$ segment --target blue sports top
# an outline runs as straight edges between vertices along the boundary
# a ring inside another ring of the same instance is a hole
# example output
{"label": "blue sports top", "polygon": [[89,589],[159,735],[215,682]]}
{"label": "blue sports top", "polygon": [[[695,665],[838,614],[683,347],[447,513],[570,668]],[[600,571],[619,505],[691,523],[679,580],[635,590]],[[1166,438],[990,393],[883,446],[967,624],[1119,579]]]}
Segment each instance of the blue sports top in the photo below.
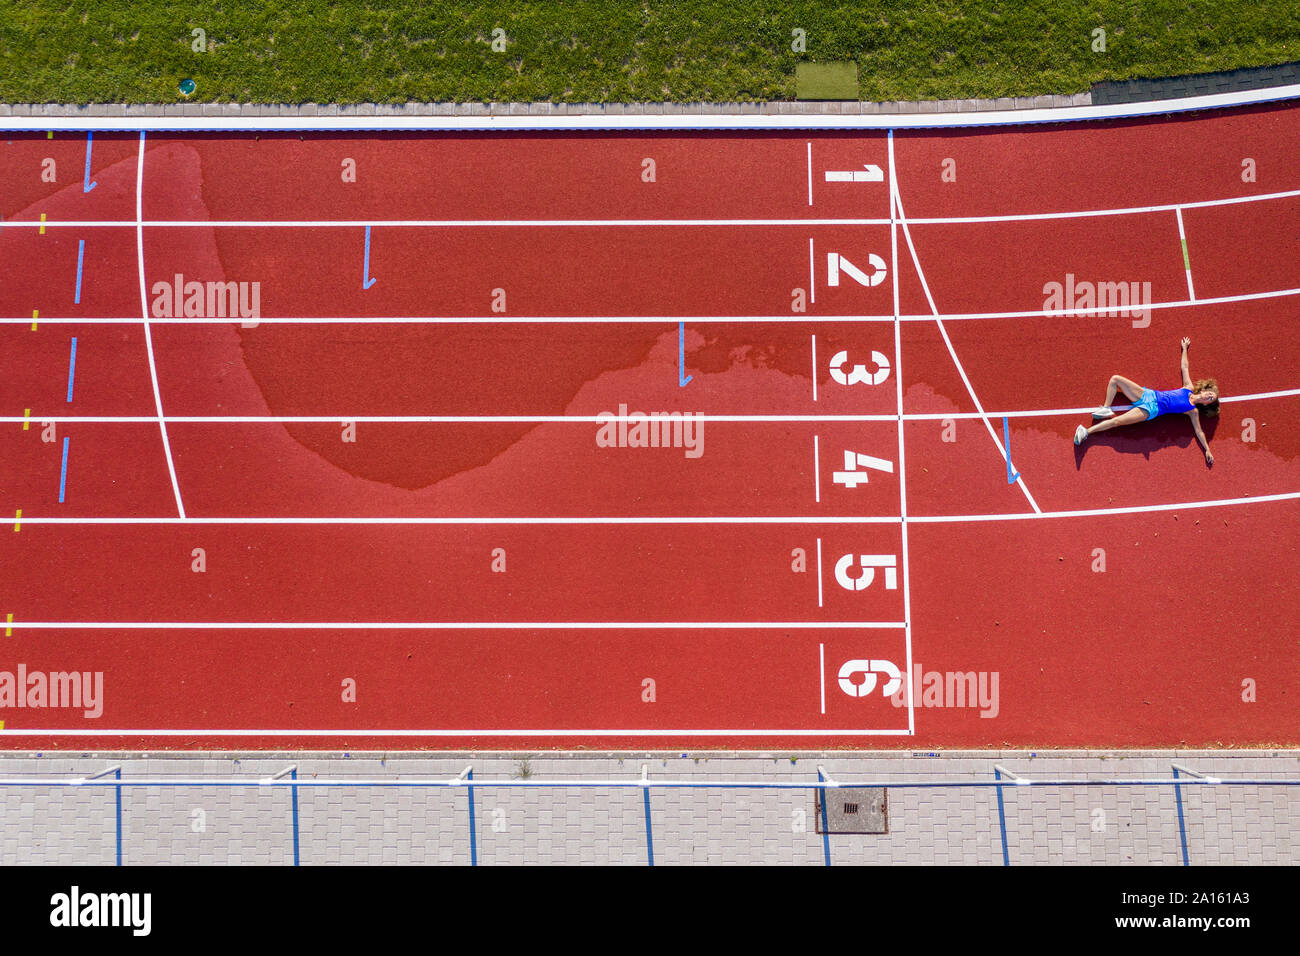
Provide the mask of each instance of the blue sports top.
{"label": "blue sports top", "polygon": [[1155,394],[1159,414],[1178,413],[1185,413],[1193,410],[1194,406],[1190,399],[1191,390],[1186,388],[1163,391],[1156,390]]}

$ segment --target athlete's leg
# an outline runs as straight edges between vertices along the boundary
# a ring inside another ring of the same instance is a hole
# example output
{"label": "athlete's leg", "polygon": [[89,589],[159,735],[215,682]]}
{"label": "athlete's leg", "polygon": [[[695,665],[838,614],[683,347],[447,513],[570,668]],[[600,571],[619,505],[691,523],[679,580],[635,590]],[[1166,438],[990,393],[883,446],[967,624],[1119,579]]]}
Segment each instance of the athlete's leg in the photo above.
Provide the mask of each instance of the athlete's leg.
{"label": "athlete's leg", "polygon": [[1143,388],[1128,378],[1118,375],[1113,375],[1108,383],[1104,407],[1110,407],[1115,399],[1117,390],[1122,390],[1126,397],[1132,402],[1137,402],[1141,397]]}
{"label": "athlete's leg", "polygon": [[1102,431],[1126,425],[1136,424],[1147,419],[1147,412],[1141,408],[1133,408],[1113,418],[1096,423],[1086,429],[1088,436]]}

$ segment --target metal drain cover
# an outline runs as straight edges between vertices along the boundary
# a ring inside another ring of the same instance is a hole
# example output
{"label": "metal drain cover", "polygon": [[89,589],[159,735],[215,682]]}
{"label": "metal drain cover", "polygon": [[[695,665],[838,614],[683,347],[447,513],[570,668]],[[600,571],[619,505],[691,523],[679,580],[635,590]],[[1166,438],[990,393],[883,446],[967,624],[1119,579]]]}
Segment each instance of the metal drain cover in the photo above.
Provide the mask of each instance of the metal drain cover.
{"label": "metal drain cover", "polygon": [[[882,788],[828,788],[818,792],[815,804],[816,833],[837,834],[884,834],[888,832],[886,789]],[[826,803],[826,825],[823,831],[821,799],[824,795]]]}

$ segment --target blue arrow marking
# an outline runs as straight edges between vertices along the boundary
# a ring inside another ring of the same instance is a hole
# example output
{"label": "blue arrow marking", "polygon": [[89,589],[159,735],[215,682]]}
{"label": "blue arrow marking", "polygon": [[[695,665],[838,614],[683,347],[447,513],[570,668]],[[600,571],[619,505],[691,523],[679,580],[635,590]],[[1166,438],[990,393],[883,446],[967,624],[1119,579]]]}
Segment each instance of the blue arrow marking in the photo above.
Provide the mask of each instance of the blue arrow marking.
{"label": "blue arrow marking", "polygon": [[371,227],[367,226],[365,232],[365,248],[363,278],[363,289],[368,289],[374,285],[377,279],[369,276],[370,249],[371,233]]}
{"label": "blue arrow marking", "polygon": [[90,180],[93,132],[88,132],[87,137],[85,169],[84,175],[83,188],[83,193],[88,193],[98,184]]}
{"label": "blue arrow marking", "polygon": [[684,322],[679,323],[679,387],[684,387],[692,380],[693,376],[684,374],[685,365],[684,358]]}
{"label": "blue arrow marking", "polygon": [[74,304],[80,304],[85,241],[83,238],[79,243],[76,282],[74,300]]}
{"label": "blue arrow marking", "polygon": [[64,437],[61,474],[59,490],[59,503],[64,503],[65,499],[66,478],[70,438]]}
{"label": "blue arrow marking", "polygon": [[75,368],[77,344],[77,337],[72,337],[71,342],[70,361],[69,368],[68,381],[67,402],[71,403],[73,399],[73,391],[75,372]]}
{"label": "blue arrow marking", "polygon": [[1010,446],[1008,418],[1004,416],[1003,422],[1004,426],[1004,443],[1006,451],[1007,477],[1009,485],[1015,483],[1020,477],[1020,473],[1017,471],[1013,473],[1010,455]]}

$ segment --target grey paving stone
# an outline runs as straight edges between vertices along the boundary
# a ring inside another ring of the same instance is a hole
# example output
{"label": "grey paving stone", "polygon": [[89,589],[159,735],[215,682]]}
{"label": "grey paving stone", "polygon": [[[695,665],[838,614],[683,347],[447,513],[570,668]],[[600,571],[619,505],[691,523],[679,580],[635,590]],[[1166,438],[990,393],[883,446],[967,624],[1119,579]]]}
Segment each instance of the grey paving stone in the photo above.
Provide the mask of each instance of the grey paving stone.
{"label": "grey paving stone", "polygon": [[[115,848],[114,787],[5,789],[3,780],[18,775],[84,776],[121,763],[124,775],[240,777],[251,782],[296,763],[303,779],[451,777],[471,763],[481,783],[473,791],[480,863],[645,864],[644,800],[640,788],[491,788],[484,780],[514,780],[526,758],[536,779],[639,779],[643,764],[653,779],[794,781],[796,790],[651,790],[651,823],[656,863],[822,864],[813,806],[817,765],[838,779],[991,779],[993,762],[1031,777],[1169,777],[1171,762],[1218,774],[1300,778],[1300,759],[1288,752],[1272,757],[1191,753],[1117,757],[1012,754],[918,759],[900,753],[779,756],[709,754],[694,759],[671,755],[443,755],[439,757],[300,755],[240,759],[165,756],[131,759],[115,755],[40,758],[27,754],[0,756],[0,821],[0,863],[111,864]],[[1172,787],[1004,788],[1008,851],[1015,864],[1182,864],[1176,797]],[[127,863],[288,864],[292,859],[291,793],[287,787],[123,788],[123,844]],[[322,788],[299,786],[300,853],[304,864],[469,863],[467,788]],[[888,792],[889,833],[874,837],[832,837],[833,864],[998,865],[1003,855],[993,788],[893,789]],[[1299,862],[1300,794],[1288,786],[1253,789],[1199,784],[1181,787],[1189,857],[1193,863],[1290,865]]]}

